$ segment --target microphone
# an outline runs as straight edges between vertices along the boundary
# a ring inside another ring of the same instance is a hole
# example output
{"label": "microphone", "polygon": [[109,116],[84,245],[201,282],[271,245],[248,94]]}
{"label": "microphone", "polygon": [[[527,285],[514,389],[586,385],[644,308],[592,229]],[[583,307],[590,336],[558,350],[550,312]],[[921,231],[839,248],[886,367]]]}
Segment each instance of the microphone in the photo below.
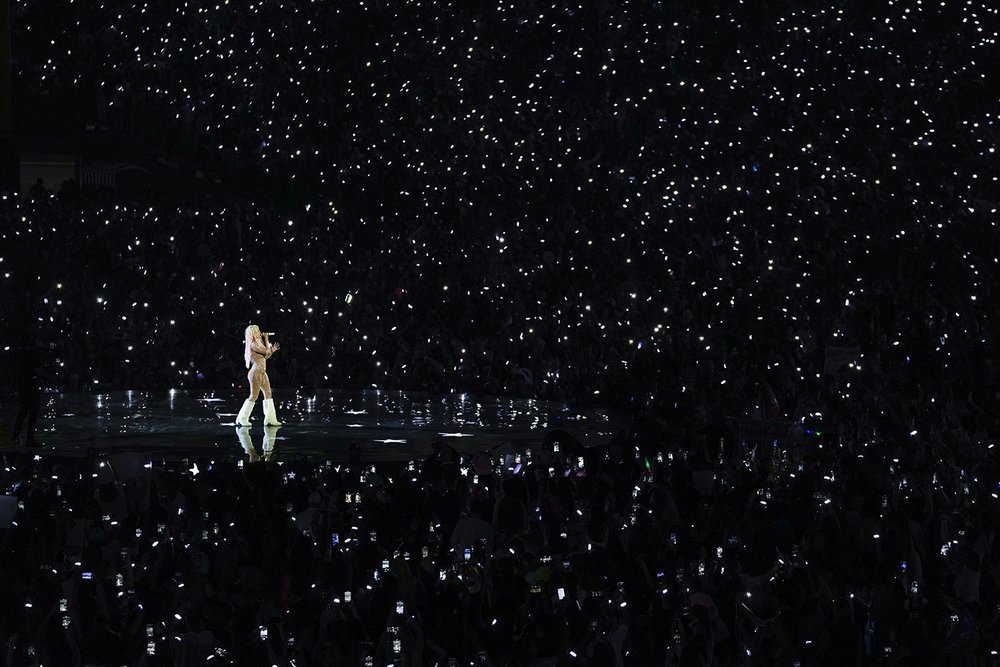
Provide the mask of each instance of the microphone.
{"label": "microphone", "polygon": [[273,332],[266,332],[261,335],[265,336],[272,336],[277,335]]}

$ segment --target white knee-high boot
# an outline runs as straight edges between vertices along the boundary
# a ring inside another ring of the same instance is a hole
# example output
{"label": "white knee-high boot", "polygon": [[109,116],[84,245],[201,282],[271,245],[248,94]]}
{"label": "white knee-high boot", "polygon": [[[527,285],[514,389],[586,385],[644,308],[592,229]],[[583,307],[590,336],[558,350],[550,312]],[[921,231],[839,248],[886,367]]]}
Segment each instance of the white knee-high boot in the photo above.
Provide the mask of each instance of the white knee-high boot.
{"label": "white knee-high boot", "polygon": [[264,410],[265,418],[264,422],[265,426],[281,426],[282,424],[277,419],[273,399],[268,398],[264,400]]}
{"label": "white knee-high boot", "polygon": [[249,419],[255,405],[255,401],[253,401],[246,399],[237,417],[236,422],[237,425],[246,427],[250,426],[250,419]]}

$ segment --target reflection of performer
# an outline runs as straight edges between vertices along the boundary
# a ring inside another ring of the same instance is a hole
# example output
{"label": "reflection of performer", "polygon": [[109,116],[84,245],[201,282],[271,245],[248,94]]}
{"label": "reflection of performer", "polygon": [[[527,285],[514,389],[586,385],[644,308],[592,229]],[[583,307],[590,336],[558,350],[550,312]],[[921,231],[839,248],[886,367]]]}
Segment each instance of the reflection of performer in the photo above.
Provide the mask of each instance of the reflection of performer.
{"label": "reflection of performer", "polygon": [[20,435],[22,427],[26,423],[26,439],[25,444],[30,447],[40,444],[35,440],[35,428],[40,407],[41,395],[38,377],[39,360],[34,340],[30,334],[22,332],[23,339],[12,361],[13,374],[19,402],[19,407],[16,417],[12,438],[12,442],[20,442]]}
{"label": "reflection of performer", "polygon": [[[242,447],[248,456],[251,463],[258,462],[262,460],[261,454],[255,448],[249,432],[247,429],[237,426],[236,429],[238,438]],[[265,426],[264,430],[263,451],[263,460],[266,462],[271,460],[274,452],[276,436],[279,427],[273,426]]]}
{"label": "reflection of performer", "polygon": [[[41,403],[40,374],[42,367],[42,358],[38,343],[37,315],[33,304],[42,302],[30,283],[7,285],[0,292],[0,326],[3,330],[0,335],[5,341],[14,338],[15,344],[10,348],[6,348],[10,353],[9,362],[5,353],[0,360],[0,374],[5,369],[10,370],[10,379],[17,394],[18,407],[11,438],[12,444],[25,444],[30,447],[40,445],[35,439],[35,431]],[[26,247],[19,252],[15,251],[11,259],[15,261],[36,257],[38,253]],[[24,264],[23,271],[15,272],[24,276],[29,275],[31,264]],[[25,440],[20,438],[24,428]]]}
{"label": "reflection of performer", "polygon": [[265,462],[271,461],[275,448],[276,433],[277,433],[279,427],[265,426],[263,442],[262,457]]}
{"label": "reflection of performer", "polygon": [[260,457],[251,439],[249,430],[241,427],[237,425],[236,430],[241,446],[249,457],[250,462],[252,463],[260,461]]}
{"label": "reflection of performer", "polygon": [[250,393],[243,405],[237,418],[237,425],[242,426],[250,426],[249,418],[259,394],[262,390],[264,396],[264,423],[268,426],[278,426],[282,424],[277,420],[269,381],[266,371],[266,360],[281,347],[278,343],[270,343],[268,339],[269,333],[261,334],[257,325],[249,325],[245,331],[245,359],[246,365],[249,370],[248,377],[250,385]]}

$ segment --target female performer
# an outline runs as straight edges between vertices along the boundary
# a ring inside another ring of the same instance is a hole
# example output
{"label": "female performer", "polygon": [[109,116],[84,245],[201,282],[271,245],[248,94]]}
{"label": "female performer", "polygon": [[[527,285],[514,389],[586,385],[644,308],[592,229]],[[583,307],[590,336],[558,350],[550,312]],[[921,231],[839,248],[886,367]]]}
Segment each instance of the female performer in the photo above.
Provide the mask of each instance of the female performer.
{"label": "female performer", "polygon": [[278,426],[282,424],[277,420],[269,381],[266,371],[266,360],[272,356],[281,346],[277,343],[270,343],[268,339],[269,333],[261,333],[257,325],[249,325],[245,331],[245,359],[246,365],[249,370],[248,377],[250,384],[250,391],[249,398],[245,400],[237,418],[237,425],[242,426],[250,426],[249,418],[259,394],[262,390],[264,395],[264,422],[266,426]]}

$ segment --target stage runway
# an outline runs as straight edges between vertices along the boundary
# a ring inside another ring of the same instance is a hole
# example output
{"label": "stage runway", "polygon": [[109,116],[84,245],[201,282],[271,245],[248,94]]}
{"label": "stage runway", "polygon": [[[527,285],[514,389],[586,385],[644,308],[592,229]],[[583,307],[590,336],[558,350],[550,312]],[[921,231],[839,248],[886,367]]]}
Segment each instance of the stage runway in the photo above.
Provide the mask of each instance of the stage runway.
{"label": "stage runway", "polygon": [[[415,392],[369,390],[274,393],[281,428],[264,429],[261,400],[256,406],[250,429],[236,429],[234,421],[245,394],[232,392],[152,391],[121,391],[87,394],[45,394],[36,434],[43,447],[37,452],[77,457],[91,453],[140,452],[169,459],[192,456],[231,459],[260,456],[276,460],[311,458],[343,461],[349,459],[353,445],[363,461],[404,460],[426,456],[439,439],[461,452],[481,451],[508,444],[520,450],[541,442],[549,430],[564,429],[586,446],[604,444],[629,423],[626,417],[601,409],[578,409],[562,403],[458,394],[432,395]],[[15,406],[6,401],[3,424],[9,430]],[[26,451],[6,445],[6,452]]]}

